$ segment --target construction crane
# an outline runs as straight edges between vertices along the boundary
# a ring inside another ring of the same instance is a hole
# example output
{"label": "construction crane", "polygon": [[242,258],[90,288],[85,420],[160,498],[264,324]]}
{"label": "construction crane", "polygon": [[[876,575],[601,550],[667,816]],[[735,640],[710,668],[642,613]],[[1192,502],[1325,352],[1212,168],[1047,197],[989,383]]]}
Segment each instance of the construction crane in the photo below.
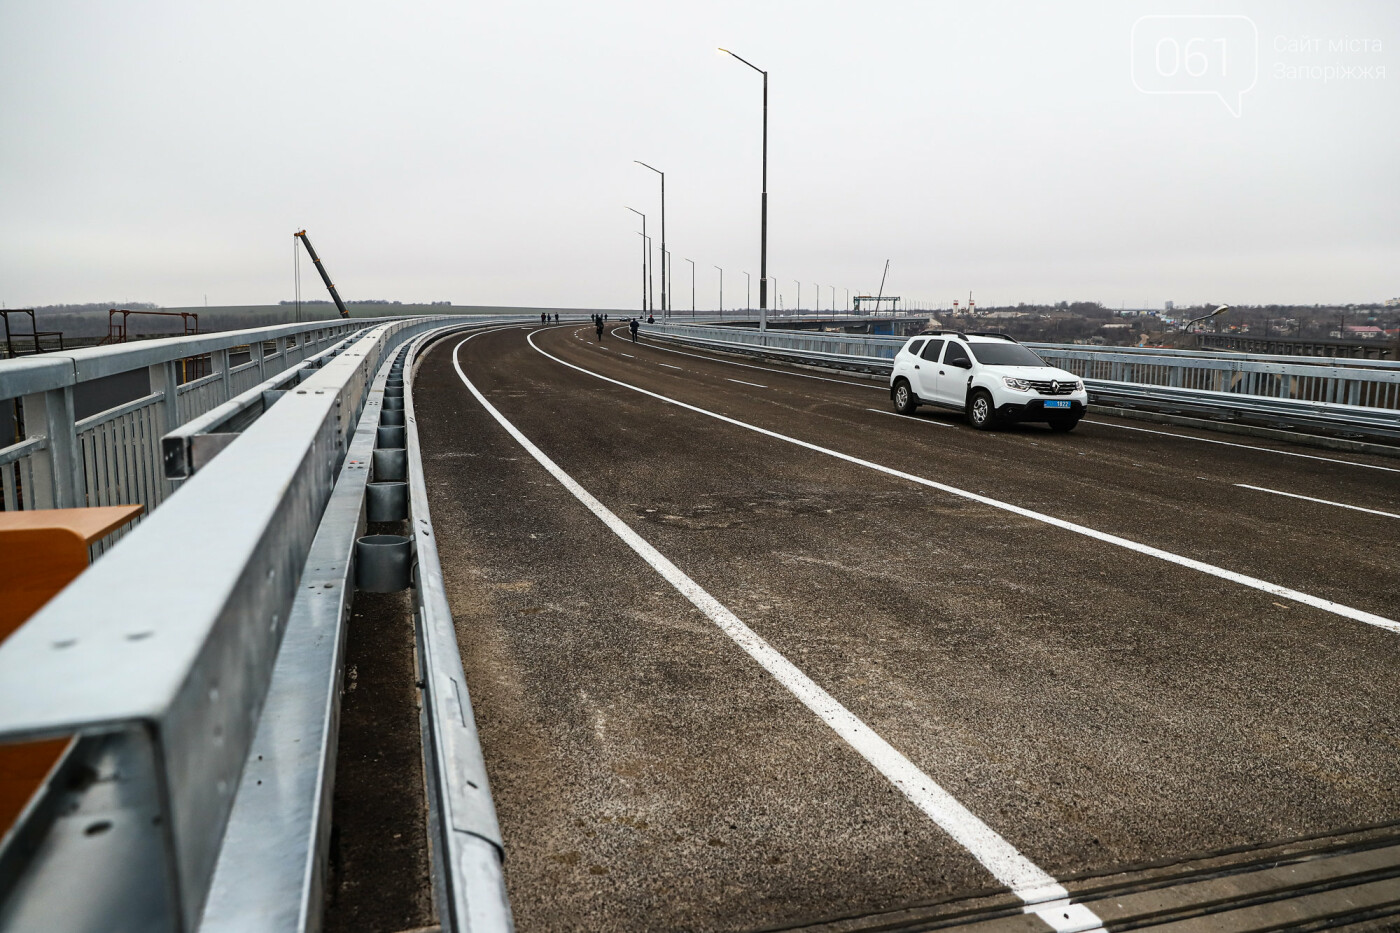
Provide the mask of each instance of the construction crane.
{"label": "construction crane", "polygon": [[308,238],[304,229],[295,233],[294,236],[300,238],[335,303],[342,318],[349,318],[350,316],[346,307],[339,295],[327,272]]}

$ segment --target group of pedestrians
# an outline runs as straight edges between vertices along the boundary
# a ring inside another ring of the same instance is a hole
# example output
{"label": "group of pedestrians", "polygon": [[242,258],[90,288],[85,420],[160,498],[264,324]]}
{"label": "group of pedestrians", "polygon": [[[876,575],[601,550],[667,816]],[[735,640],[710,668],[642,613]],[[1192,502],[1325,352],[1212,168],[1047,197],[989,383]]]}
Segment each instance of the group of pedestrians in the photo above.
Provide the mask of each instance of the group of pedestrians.
{"label": "group of pedestrians", "polygon": [[[551,320],[551,315],[545,312],[541,312],[541,320],[542,324],[548,324]],[[552,315],[552,320],[554,323],[558,323],[560,319],[559,314],[557,313]]]}
{"label": "group of pedestrians", "polygon": [[[598,342],[601,342],[604,336],[605,330],[605,326],[608,320],[607,314],[603,313],[596,313],[592,315]],[[636,344],[639,330],[639,320],[634,317],[629,319],[628,324],[632,342]]]}

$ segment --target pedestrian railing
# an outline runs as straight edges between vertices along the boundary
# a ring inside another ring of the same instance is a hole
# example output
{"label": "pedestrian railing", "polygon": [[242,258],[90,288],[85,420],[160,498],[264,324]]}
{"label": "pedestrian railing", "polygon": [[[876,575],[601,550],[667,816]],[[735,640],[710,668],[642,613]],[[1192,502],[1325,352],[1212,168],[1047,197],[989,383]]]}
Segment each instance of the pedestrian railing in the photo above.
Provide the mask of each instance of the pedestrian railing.
{"label": "pedestrian railing", "polygon": [[[1083,377],[1092,402],[1166,412],[1186,412],[1219,420],[1252,419],[1268,426],[1313,429],[1334,433],[1391,438],[1400,437],[1400,364],[1390,361],[1286,357],[1163,350],[1152,348],[1093,348],[1075,345],[1029,344],[1046,361]],[[647,335],[711,349],[882,375],[892,372],[893,358],[908,338],[837,334],[701,325],[657,324],[644,327]]]}
{"label": "pedestrian railing", "polygon": [[[430,333],[489,322],[481,319],[418,318],[308,326],[163,341],[0,363],[0,398],[24,400],[25,437],[5,449],[17,476],[15,502],[32,508],[146,494],[149,516],[0,645],[0,744],[65,736],[72,744],[0,845],[0,931],[138,929],[155,931],[318,930],[326,878],[344,632],[357,579],[356,539],[364,526],[367,485],[377,477],[385,423],[404,422],[387,385]],[[425,705],[424,748],[431,788],[435,900],[443,930],[509,930],[511,921],[500,869],[501,845],[436,554],[420,469],[414,467],[409,515],[418,546],[414,595]],[[171,496],[159,456],[163,433],[181,437],[177,401],[184,397],[203,428],[222,431],[238,419],[239,435],[200,461]],[[72,420],[73,388],[83,381],[145,367],[156,390],[81,422]],[[197,353],[214,355],[214,368],[182,394],[175,366]],[[263,385],[319,350],[330,351],[279,389]],[[249,346],[249,361],[229,366],[232,350]],[[417,454],[412,423],[396,430]],[[276,341],[276,354],[260,353],[264,341]]]}
{"label": "pedestrian railing", "polygon": [[[160,438],[167,432],[375,322],[352,320],[275,327],[136,342],[0,361],[0,405],[9,406],[16,431],[16,441],[0,449],[0,506],[7,510],[141,502],[150,513],[173,489],[161,479]],[[132,373],[145,376],[148,392],[79,421],[75,417],[75,393],[79,386],[94,386],[101,380]],[[182,379],[196,369],[195,362],[212,370],[199,378]],[[234,363],[245,352],[247,362]]]}

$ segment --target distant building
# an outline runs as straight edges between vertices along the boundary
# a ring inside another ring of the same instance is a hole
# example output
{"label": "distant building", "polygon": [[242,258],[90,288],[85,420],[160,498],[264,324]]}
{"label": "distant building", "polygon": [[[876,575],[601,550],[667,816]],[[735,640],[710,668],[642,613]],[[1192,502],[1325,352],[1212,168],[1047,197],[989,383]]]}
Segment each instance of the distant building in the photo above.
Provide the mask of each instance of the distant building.
{"label": "distant building", "polygon": [[1175,307],[1173,301],[1169,300],[1165,302],[1164,310],[1169,312],[1174,311]]}
{"label": "distant building", "polygon": [[1380,327],[1372,325],[1349,325],[1345,327],[1345,336],[1363,339],[1383,339],[1386,335],[1385,331]]}

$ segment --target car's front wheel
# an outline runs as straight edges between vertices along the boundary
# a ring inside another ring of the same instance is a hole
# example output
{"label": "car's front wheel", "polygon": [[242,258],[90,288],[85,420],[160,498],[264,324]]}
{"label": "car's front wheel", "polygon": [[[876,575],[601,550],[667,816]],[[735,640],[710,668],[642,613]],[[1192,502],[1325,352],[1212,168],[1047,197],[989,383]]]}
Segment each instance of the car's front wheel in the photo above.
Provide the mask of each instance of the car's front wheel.
{"label": "car's front wheel", "polygon": [[908,382],[901,378],[896,383],[892,392],[892,398],[896,412],[902,415],[912,415],[919,406]]}
{"label": "car's front wheel", "polygon": [[982,430],[989,430],[994,427],[996,418],[993,399],[987,391],[979,389],[974,391],[968,402],[967,411],[968,418],[973,427]]}

